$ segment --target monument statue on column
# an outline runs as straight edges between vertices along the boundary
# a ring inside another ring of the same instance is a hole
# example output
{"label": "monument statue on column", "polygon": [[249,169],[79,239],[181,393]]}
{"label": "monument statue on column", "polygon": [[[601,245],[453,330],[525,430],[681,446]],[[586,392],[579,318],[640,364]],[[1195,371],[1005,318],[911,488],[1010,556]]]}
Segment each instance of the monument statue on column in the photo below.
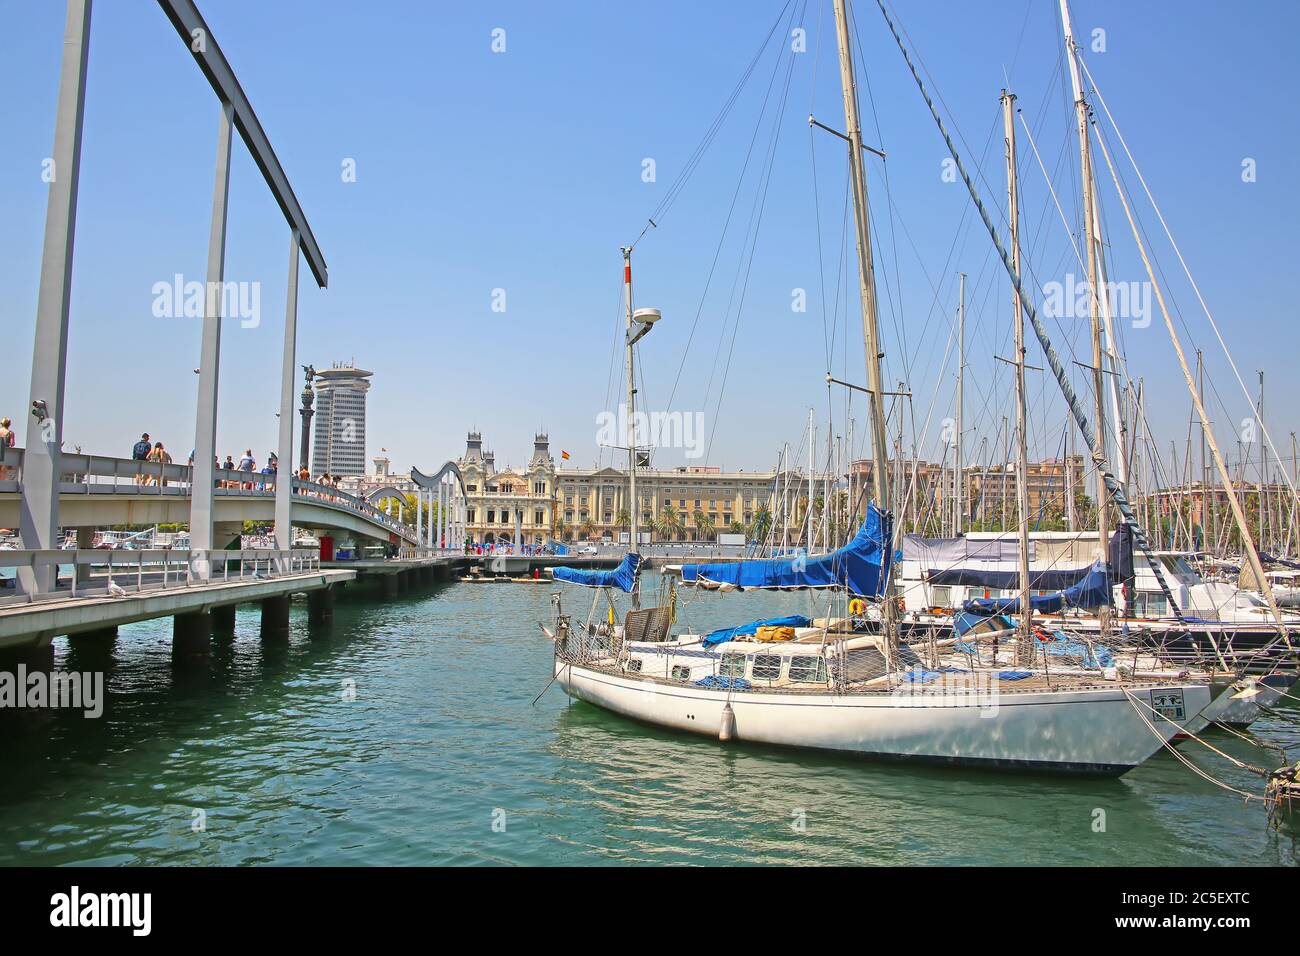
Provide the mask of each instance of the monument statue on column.
{"label": "monument statue on column", "polygon": [[305,382],[301,397],[301,411],[302,421],[299,465],[309,467],[309,455],[311,444],[311,421],[314,414],[313,408],[314,396],[313,382],[316,372],[313,366],[309,364],[302,366],[305,374]]}

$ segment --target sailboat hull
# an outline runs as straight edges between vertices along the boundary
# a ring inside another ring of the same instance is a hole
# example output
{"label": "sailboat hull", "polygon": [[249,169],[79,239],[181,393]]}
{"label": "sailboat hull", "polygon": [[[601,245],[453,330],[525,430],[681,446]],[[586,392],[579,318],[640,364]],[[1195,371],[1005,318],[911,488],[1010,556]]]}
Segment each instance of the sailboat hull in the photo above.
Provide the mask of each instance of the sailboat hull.
{"label": "sailboat hull", "polygon": [[[581,666],[556,659],[556,679],[570,696],[642,722],[717,738],[723,726],[723,707],[729,703],[735,719],[727,719],[732,740],[849,753],[874,759],[1113,776],[1123,774],[1150,757],[1211,702],[1206,684],[1170,684],[1131,690],[1140,703],[1132,702],[1122,688],[988,693],[849,694],[729,691],[626,675],[613,668]],[[1167,706],[1172,698],[1181,702],[1176,724],[1156,716],[1141,705]]]}

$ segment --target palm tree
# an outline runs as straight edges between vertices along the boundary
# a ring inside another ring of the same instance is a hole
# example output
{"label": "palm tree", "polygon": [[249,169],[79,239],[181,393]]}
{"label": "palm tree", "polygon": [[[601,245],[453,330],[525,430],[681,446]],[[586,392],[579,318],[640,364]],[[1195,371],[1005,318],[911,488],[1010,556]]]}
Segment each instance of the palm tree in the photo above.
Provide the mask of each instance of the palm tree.
{"label": "palm tree", "polygon": [[569,530],[568,526],[564,519],[557,515],[553,523],[552,535],[555,540],[564,541]]}
{"label": "palm tree", "polygon": [[701,541],[707,540],[714,530],[714,524],[712,519],[700,510],[697,509],[692,516],[692,521],[695,529],[696,539]]}
{"label": "palm tree", "polygon": [[631,520],[630,511],[626,508],[622,508],[615,514],[615,524],[617,528],[630,532]]}
{"label": "palm tree", "polygon": [[597,529],[595,523],[589,518],[582,523],[579,529],[579,534],[582,539],[587,540],[591,540],[596,534]]}
{"label": "palm tree", "polygon": [[682,528],[682,522],[674,507],[668,503],[661,511],[657,523],[657,530],[661,538],[668,540],[673,540],[679,535]]}
{"label": "palm tree", "polygon": [[772,527],[772,516],[766,503],[760,503],[754,514],[747,532],[751,540],[758,541],[764,541]]}

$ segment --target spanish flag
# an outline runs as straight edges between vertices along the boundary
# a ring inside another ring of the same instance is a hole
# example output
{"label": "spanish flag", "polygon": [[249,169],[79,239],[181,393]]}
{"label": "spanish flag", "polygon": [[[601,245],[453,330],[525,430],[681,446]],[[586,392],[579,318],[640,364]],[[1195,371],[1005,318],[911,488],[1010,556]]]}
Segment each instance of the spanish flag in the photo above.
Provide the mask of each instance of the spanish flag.
{"label": "spanish flag", "polygon": [[570,455],[568,451],[562,450],[561,455],[563,460],[570,460]]}

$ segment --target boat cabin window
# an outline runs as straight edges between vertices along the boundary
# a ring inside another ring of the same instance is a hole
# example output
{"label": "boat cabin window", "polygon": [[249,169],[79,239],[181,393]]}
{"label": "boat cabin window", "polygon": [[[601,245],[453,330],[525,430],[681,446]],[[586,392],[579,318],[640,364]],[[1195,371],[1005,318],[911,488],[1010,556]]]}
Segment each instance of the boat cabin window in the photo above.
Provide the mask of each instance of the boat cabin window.
{"label": "boat cabin window", "polygon": [[775,680],[780,677],[782,658],[777,655],[755,655],[752,672],[753,678],[757,680]]}
{"label": "boat cabin window", "polygon": [[642,669],[642,660],[638,658],[629,658],[627,662],[627,671],[640,672]]}
{"label": "boat cabin window", "polygon": [[746,665],[746,655],[737,653],[723,653],[718,674],[727,677],[744,677]]}
{"label": "boat cabin window", "polygon": [[1159,559],[1166,570],[1183,584],[1195,584],[1201,582],[1200,576],[1182,555],[1160,555]]}
{"label": "boat cabin window", "polygon": [[690,667],[685,665],[674,665],[671,671],[671,675],[674,679],[683,680],[689,679],[691,675]]}
{"label": "boat cabin window", "polygon": [[1138,591],[1135,595],[1135,610],[1139,617],[1163,617],[1169,614],[1168,602],[1163,593],[1157,592]]}
{"label": "boat cabin window", "polygon": [[820,656],[813,656],[795,656],[790,659],[789,670],[789,680],[799,682],[825,682],[827,678],[825,660]]}
{"label": "boat cabin window", "polygon": [[931,586],[931,604],[936,606],[947,607],[951,605],[951,586]]}

